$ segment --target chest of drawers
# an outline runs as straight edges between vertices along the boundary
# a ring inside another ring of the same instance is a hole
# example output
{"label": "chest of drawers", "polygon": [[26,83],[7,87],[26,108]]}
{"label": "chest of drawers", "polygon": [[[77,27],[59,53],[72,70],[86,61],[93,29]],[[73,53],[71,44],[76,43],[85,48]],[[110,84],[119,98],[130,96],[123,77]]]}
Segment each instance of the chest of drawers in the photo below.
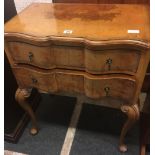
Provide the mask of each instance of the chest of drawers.
{"label": "chest of drawers", "polygon": [[124,138],[129,128],[133,122],[139,118],[139,106],[138,100],[145,74],[149,61],[149,8],[144,5],[121,5],[71,4],[52,4],[34,3],[22,12],[5,24],[5,50],[15,76],[19,87],[16,92],[15,97],[18,102],[28,113],[32,120],[32,124],[31,133],[35,135],[38,131],[35,115],[25,99],[29,97],[32,88],[37,88],[39,91],[49,93],[65,93],[75,95],[83,95],[94,100],[103,100],[106,98],[110,98],[123,100],[123,104],[119,106],[124,113],[127,114],[128,118],[121,132],[120,141],[120,150],[124,152],[128,149],[124,143]]}

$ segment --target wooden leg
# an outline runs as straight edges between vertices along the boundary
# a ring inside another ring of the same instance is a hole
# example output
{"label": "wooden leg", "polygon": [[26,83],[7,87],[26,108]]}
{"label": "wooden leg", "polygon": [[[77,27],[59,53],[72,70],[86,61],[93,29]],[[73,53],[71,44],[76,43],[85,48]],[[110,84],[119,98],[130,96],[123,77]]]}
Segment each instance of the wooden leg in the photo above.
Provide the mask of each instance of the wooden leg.
{"label": "wooden leg", "polygon": [[127,151],[127,147],[124,143],[124,140],[126,135],[128,131],[132,126],[135,122],[135,121],[139,119],[139,108],[137,104],[131,106],[123,105],[121,108],[122,112],[124,112],[128,117],[128,118],[123,127],[121,132],[119,145],[119,149],[121,152],[125,152]]}
{"label": "wooden leg", "polygon": [[22,89],[18,88],[15,95],[15,98],[21,107],[27,112],[31,119],[32,123],[32,129],[31,127],[30,132],[32,135],[36,135],[38,133],[38,129],[35,115],[32,109],[29,104],[26,100],[30,95],[32,93],[27,89]]}

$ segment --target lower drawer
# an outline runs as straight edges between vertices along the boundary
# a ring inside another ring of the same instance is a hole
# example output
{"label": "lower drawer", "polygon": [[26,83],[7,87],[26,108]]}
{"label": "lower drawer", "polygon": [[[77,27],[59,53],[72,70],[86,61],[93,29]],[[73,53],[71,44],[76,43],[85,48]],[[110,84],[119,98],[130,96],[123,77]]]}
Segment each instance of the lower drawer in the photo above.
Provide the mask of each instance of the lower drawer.
{"label": "lower drawer", "polygon": [[98,75],[98,76],[87,74],[89,73],[74,71],[69,71],[56,69],[51,71],[41,71],[25,68],[13,68],[13,70],[17,80],[20,87],[34,87],[43,91],[51,92],[60,92],[77,93],[84,94],[89,97],[98,99],[106,96],[120,98],[125,99],[129,101],[132,100],[135,91],[136,85],[136,80],[128,76],[122,75]]}
{"label": "lower drawer", "polygon": [[15,75],[17,82],[19,86],[19,87],[26,88],[35,88],[39,89],[43,91],[53,91],[53,92],[57,91],[57,87],[55,79],[55,75],[54,73],[44,72],[37,71],[32,69],[22,68],[13,68],[13,71]]}

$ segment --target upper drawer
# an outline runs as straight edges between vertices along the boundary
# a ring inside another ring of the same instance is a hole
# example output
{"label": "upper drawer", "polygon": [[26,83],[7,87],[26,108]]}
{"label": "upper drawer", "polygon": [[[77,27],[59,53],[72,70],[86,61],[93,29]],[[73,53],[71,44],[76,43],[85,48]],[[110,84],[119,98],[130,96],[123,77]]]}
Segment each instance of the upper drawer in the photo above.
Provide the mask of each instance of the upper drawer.
{"label": "upper drawer", "polygon": [[10,42],[9,45],[9,49],[10,47],[11,54],[13,58],[16,63],[24,63],[29,64],[43,68],[50,68],[52,64],[53,60],[54,57],[52,56],[51,47],[46,46],[46,47],[41,46],[37,46],[29,44],[18,42]]}
{"label": "upper drawer", "polygon": [[13,58],[16,63],[22,63],[29,64],[43,68],[50,69],[55,68],[59,68],[79,70],[84,70],[91,74],[98,74],[115,73],[119,73],[132,74],[136,73],[139,63],[141,55],[141,52],[139,51],[127,49],[122,49],[106,50],[98,51],[85,49],[82,47],[60,46],[62,45],[56,46],[57,45],[47,46],[40,46],[32,45],[27,43],[15,42],[9,42],[10,52]]}
{"label": "upper drawer", "polygon": [[95,74],[112,73],[123,73],[132,74],[136,73],[139,64],[140,58],[140,51],[138,51],[122,49],[118,50],[116,49],[114,50],[97,51],[87,50],[85,52],[85,64],[87,72]]}

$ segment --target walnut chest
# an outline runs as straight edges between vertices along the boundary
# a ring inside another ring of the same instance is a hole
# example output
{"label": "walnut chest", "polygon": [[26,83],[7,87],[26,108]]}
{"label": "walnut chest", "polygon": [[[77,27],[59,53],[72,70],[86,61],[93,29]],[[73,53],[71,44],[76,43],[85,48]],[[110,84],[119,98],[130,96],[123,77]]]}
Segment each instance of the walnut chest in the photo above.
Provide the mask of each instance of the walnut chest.
{"label": "walnut chest", "polygon": [[39,91],[49,93],[64,93],[78,95],[83,95],[91,99],[95,100],[107,98],[120,99],[124,100],[124,104],[120,107],[123,112],[127,114],[128,119],[122,130],[120,138],[120,150],[125,152],[128,149],[124,143],[124,137],[131,123],[139,118],[139,111],[138,100],[145,74],[149,61],[149,7],[144,5],[132,5],[120,4],[116,5],[92,4],[54,4],[34,3],[5,24],[5,50],[15,77],[19,87],[16,92],[15,96],[20,105],[28,112],[32,120],[33,126],[31,130],[31,134],[36,134],[38,129],[34,113],[25,100],[30,94],[31,88],[37,88]]}

